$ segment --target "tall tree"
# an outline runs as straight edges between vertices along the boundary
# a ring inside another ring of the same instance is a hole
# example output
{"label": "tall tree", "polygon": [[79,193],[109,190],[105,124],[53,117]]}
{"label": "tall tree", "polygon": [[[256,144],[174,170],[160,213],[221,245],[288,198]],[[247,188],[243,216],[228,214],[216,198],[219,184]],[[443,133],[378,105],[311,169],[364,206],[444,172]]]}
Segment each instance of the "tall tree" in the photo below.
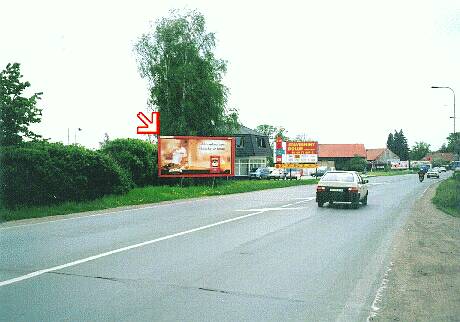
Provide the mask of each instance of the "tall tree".
{"label": "tall tree", "polygon": [[389,133],[387,140],[387,148],[393,152],[395,153],[394,141],[394,137],[392,133]]}
{"label": "tall tree", "polygon": [[458,154],[460,153],[460,132],[456,132],[458,133],[450,133],[448,137],[447,138],[447,144],[446,148],[447,152],[452,152]]}
{"label": "tall tree", "polygon": [[269,137],[271,144],[274,140],[274,134],[278,131],[278,127],[266,124],[260,124],[262,125],[258,125],[255,130]]}
{"label": "tall tree", "polygon": [[159,111],[161,119],[160,130],[163,135],[209,135],[230,134],[238,128],[238,115],[236,109],[226,109],[228,90],[222,83],[222,79],[226,71],[226,61],[216,58],[213,52],[215,48],[215,34],[206,31],[204,16],[196,11],[188,11],[184,13],[177,11],[171,11],[170,16],[158,20],[154,30],[141,36],[135,47],[138,57],[139,69],[141,76],[149,80],[150,92],[150,104],[153,109]]}
{"label": "tall tree", "polygon": [[399,156],[401,160],[405,160],[404,161],[409,159],[409,152],[410,152],[406,137],[401,129],[399,132],[395,130],[395,132],[393,136],[394,140],[394,150],[391,150]]}
{"label": "tall tree", "polygon": [[430,153],[430,144],[423,142],[416,142],[414,146],[412,148],[410,154],[410,159],[413,160],[419,160],[423,159],[426,155]]}
{"label": "tall tree", "polygon": [[4,70],[0,72],[0,146],[16,145],[22,142],[24,138],[33,139],[37,139],[41,136],[29,130],[29,126],[33,123],[37,123],[41,121],[42,110],[36,106],[37,102],[43,93],[36,93],[27,98],[23,93],[30,85],[30,83],[21,81],[20,64],[14,63],[8,64]]}

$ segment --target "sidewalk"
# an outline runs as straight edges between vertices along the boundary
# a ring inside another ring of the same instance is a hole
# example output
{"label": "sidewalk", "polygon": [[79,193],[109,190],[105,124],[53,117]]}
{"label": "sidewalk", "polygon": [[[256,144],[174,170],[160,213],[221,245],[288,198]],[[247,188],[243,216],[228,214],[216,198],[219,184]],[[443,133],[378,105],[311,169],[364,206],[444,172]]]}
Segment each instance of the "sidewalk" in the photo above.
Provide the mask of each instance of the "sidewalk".
{"label": "sidewalk", "polygon": [[451,217],[435,208],[431,201],[437,186],[436,184],[428,189],[422,198],[416,204],[410,215],[406,224],[398,234],[393,244],[392,265],[387,277],[387,284],[382,293],[381,300],[376,302],[375,316],[369,321],[460,321],[460,218]]}

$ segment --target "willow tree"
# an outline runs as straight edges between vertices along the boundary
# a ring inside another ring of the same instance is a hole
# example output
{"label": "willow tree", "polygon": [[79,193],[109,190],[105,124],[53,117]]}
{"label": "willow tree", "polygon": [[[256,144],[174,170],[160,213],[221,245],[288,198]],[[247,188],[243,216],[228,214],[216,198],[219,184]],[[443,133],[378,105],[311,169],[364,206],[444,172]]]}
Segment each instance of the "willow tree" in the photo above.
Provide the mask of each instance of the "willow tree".
{"label": "willow tree", "polygon": [[215,34],[206,31],[205,20],[204,16],[196,11],[188,11],[184,13],[177,11],[171,11],[169,17],[163,18],[157,21],[152,31],[141,36],[135,47],[141,76],[148,79],[150,91],[149,105],[155,110],[159,111],[161,119],[160,125],[161,135],[210,135],[229,134],[235,131],[238,125],[238,116],[236,110],[226,108],[228,89],[221,83],[226,71],[226,62],[215,57],[214,52],[216,44]]}

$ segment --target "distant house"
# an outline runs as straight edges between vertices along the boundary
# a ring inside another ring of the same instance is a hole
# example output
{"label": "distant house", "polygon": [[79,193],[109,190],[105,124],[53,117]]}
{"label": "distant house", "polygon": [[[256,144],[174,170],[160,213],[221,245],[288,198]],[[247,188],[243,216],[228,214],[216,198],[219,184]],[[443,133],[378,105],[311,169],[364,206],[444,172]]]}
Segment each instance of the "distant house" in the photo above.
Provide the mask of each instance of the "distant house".
{"label": "distant house", "polygon": [[386,166],[392,162],[399,162],[400,158],[393,152],[390,149],[386,148],[378,148],[376,149],[368,149],[366,150],[367,158],[368,163],[372,169],[381,169],[385,168],[385,164]]}
{"label": "distant house", "polygon": [[366,150],[363,144],[319,144],[318,149],[318,166],[326,166],[330,168],[340,168],[340,165],[344,162],[351,159],[356,156],[361,158],[366,159]]}
{"label": "distant house", "polygon": [[250,171],[254,170],[260,167],[264,167],[269,165],[269,163],[273,156],[273,152],[271,148],[268,136],[241,125],[239,131],[233,135],[236,140],[235,176],[248,176]]}
{"label": "distant house", "polygon": [[444,163],[449,163],[453,161],[454,159],[454,153],[449,153],[433,152],[424,157],[423,160],[427,161],[440,160],[446,162]]}

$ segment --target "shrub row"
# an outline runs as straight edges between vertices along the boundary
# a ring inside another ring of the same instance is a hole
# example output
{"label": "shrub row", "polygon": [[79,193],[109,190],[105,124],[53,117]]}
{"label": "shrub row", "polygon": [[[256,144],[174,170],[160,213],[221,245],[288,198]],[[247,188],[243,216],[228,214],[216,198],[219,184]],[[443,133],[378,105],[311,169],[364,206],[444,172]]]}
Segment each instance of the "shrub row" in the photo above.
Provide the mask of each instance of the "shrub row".
{"label": "shrub row", "polygon": [[436,190],[435,196],[433,198],[433,203],[440,208],[450,210],[452,210],[448,212],[460,217],[460,173],[457,172],[450,178],[440,183]]}
{"label": "shrub row", "polygon": [[129,175],[112,159],[103,153],[89,150],[79,146],[66,146],[59,143],[35,142],[28,142],[19,146],[9,147],[2,147],[0,158],[0,177],[1,201],[7,208],[15,208],[19,206],[43,205],[66,201],[76,201],[94,199],[107,194],[117,194],[126,192],[134,185]]}
{"label": "shrub row", "polygon": [[109,156],[118,163],[118,165],[125,170],[137,186],[143,186],[153,184],[156,182],[157,176],[157,146],[145,141],[137,139],[116,139],[105,143],[104,143],[100,151]]}

